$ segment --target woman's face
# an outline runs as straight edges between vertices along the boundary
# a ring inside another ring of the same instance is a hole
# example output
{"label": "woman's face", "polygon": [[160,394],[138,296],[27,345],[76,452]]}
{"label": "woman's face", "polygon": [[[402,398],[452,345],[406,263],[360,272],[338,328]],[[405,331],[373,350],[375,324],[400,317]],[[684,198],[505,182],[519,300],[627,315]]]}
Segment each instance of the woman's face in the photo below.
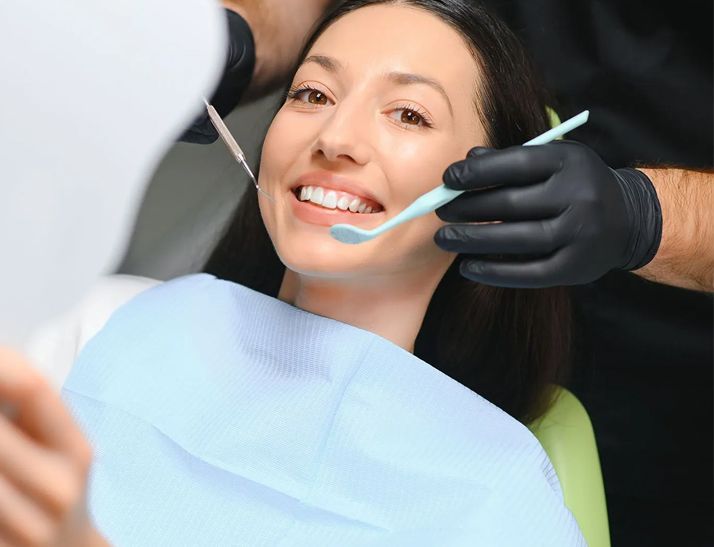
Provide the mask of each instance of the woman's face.
{"label": "woman's face", "polygon": [[314,44],[292,83],[291,93],[270,126],[262,152],[259,185],[275,199],[274,203],[259,194],[261,214],[279,257],[288,268],[302,275],[345,280],[376,279],[404,272],[442,275],[456,255],[440,250],[433,241],[434,232],[443,224],[434,212],[408,222],[368,242],[357,245],[342,244],[329,235],[329,225],[346,222],[369,230],[399,213],[417,197],[441,184],[443,172],[449,164],[463,158],[471,147],[485,142],[485,133],[474,108],[475,86],[479,80],[479,69],[461,36],[437,17],[420,9],[398,5],[379,5],[355,10],[331,25]]}

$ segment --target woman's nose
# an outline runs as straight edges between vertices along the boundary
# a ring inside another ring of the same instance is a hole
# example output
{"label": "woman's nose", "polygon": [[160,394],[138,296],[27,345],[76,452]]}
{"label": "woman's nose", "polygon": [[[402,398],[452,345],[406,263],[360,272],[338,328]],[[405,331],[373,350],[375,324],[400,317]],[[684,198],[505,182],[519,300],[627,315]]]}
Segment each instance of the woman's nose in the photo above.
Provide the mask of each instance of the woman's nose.
{"label": "woman's nose", "polygon": [[343,103],[334,107],[320,129],[312,149],[313,154],[324,157],[329,162],[347,161],[360,165],[366,164],[370,160],[371,148],[368,125],[364,120],[369,118],[363,113],[358,113],[355,108]]}

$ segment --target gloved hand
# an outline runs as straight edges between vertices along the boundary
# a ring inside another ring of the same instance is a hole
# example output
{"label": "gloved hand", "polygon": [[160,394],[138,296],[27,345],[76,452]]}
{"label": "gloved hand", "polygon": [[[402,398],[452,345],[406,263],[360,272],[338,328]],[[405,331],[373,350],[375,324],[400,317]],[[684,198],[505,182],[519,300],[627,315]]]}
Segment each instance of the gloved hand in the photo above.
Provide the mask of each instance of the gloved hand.
{"label": "gloved hand", "polygon": [[[228,115],[237,105],[244,91],[249,85],[255,65],[255,48],[252,33],[246,21],[239,15],[229,9],[225,9],[228,27],[228,46],[226,64],[222,78],[210,102],[222,117]],[[186,142],[205,144],[213,143],[219,136],[204,110],[189,129],[181,136],[180,140]]]}
{"label": "gloved hand", "polygon": [[460,272],[469,279],[486,284],[507,287],[532,288],[590,283],[613,269],[635,270],[649,263],[656,253],[661,239],[662,221],[660,204],[655,190],[647,175],[635,169],[611,169],[588,146],[572,141],[559,141],[539,146],[516,146],[501,150],[478,147],[471,150],[466,159],[452,164],[444,173],[444,183],[450,188],[468,191],[435,211],[442,220],[455,223],[491,222],[487,224],[450,224],[436,231],[435,241],[442,249],[463,254]]}

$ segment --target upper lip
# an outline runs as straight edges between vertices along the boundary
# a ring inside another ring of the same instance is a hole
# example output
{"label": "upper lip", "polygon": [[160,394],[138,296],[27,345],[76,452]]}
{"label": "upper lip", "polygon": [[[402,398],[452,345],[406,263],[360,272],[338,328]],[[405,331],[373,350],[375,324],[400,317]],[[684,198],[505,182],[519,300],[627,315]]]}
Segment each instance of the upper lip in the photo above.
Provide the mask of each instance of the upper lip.
{"label": "upper lip", "polygon": [[319,170],[306,173],[300,176],[292,185],[290,189],[293,191],[299,187],[313,185],[353,194],[356,196],[366,198],[377,203],[383,208],[385,207],[375,194],[358,182],[332,172],[323,170]]}

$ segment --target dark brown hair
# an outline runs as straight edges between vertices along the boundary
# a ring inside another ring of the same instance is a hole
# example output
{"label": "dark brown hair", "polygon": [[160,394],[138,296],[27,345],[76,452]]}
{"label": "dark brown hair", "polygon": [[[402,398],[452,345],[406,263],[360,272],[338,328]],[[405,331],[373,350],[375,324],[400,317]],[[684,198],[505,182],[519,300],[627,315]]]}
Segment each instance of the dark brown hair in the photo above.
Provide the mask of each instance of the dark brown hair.
{"label": "dark brown hair", "polygon": [[[484,286],[460,277],[457,258],[444,276],[433,296],[416,341],[414,354],[481,395],[523,422],[531,422],[547,409],[553,392],[552,386],[565,380],[570,361],[571,309],[567,288],[519,289]],[[545,96],[521,45],[510,30],[482,6],[467,0],[347,0],[324,17],[308,41],[300,58],[301,62],[317,38],[340,17],[362,7],[379,4],[403,4],[423,9],[440,18],[461,34],[482,70],[483,84],[476,94],[476,109],[487,132],[488,146],[499,148],[521,144],[549,128]],[[225,233],[213,251],[205,267],[205,271],[272,296],[277,295],[285,269],[274,250],[259,213],[256,192],[249,190],[244,195]]]}

